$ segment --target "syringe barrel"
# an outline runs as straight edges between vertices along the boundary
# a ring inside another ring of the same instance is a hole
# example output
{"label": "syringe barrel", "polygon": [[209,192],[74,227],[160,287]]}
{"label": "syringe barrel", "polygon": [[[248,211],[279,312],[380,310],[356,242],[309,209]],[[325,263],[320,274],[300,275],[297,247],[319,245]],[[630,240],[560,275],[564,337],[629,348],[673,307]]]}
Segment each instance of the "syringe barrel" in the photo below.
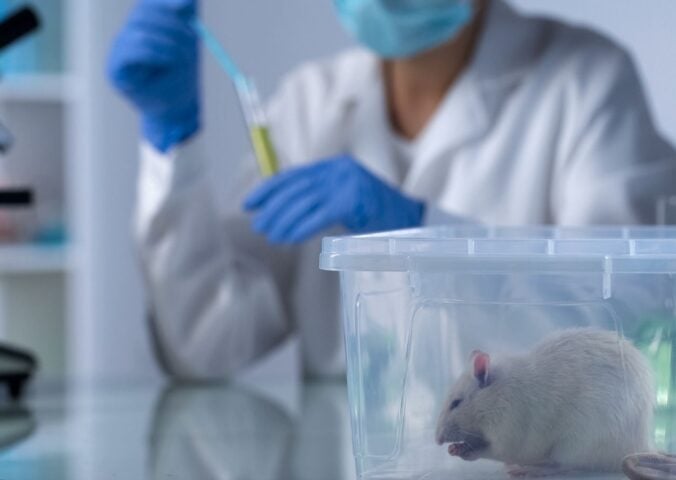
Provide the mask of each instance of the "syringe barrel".
{"label": "syringe barrel", "polygon": [[236,89],[247,125],[252,126],[256,125],[267,124],[267,117],[261,103],[256,85],[249,79],[242,78],[236,82]]}

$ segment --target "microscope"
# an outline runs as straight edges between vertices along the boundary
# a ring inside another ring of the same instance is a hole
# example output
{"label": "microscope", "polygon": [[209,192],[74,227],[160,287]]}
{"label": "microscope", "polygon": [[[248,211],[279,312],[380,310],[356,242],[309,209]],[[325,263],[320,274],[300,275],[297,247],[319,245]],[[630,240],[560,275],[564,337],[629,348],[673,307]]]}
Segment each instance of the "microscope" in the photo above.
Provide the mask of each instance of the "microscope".
{"label": "microscope", "polygon": [[[33,353],[0,341],[0,383],[5,384],[10,398],[16,401],[21,397],[25,387],[37,368],[37,359]],[[40,21],[35,11],[29,7],[22,7],[0,22],[0,52],[15,42],[39,29]],[[24,209],[32,207],[34,202],[34,194],[31,188],[13,187],[9,188],[0,188],[0,209]],[[10,150],[14,142],[14,138],[9,129],[0,122],[0,154],[5,154]]]}

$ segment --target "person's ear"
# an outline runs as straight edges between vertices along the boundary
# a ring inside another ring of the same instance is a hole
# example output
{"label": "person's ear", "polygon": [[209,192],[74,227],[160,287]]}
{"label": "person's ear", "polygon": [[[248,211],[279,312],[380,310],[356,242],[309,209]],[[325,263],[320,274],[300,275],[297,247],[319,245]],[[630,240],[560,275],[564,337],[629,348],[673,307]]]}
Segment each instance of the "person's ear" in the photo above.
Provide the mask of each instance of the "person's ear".
{"label": "person's ear", "polygon": [[490,357],[487,353],[477,350],[475,350],[472,354],[473,375],[477,380],[479,384],[480,388],[485,388],[489,383],[489,375]]}

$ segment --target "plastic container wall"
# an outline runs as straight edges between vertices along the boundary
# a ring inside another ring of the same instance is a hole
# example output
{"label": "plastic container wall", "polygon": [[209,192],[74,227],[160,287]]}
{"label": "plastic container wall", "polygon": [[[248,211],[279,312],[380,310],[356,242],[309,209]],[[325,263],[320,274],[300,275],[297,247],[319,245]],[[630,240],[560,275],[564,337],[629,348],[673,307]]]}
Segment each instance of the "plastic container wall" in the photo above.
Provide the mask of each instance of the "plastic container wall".
{"label": "plastic container wall", "polygon": [[[471,355],[476,349],[488,353],[496,368],[505,362],[532,355],[535,347],[575,328],[608,331],[617,339],[607,354],[612,365],[625,365],[629,358],[621,340],[626,340],[639,352],[652,375],[649,395],[654,406],[649,435],[658,451],[676,451],[676,315],[676,230],[671,228],[603,228],[581,229],[523,228],[490,229],[467,227],[422,230],[324,240],[321,268],[340,272],[345,325],[345,339],[354,451],[358,474],[365,479],[508,478],[501,462],[484,459],[471,463],[449,455],[446,447],[435,443],[435,430],[449,390],[465,372],[472,372]],[[604,392],[616,399],[626,395],[629,401],[640,393],[629,375],[617,392]],[[569,407],[552,405],[554,418],[567,418]],[[562,395],[570,394],[570,408],[580,405],[580,392],[561,391]],[[525,388],[511,400],[518,403],[537,394]],[[515,439],[528,432],[526,419],[514,428]],[[493,438],[488,430],[483,435]]]}

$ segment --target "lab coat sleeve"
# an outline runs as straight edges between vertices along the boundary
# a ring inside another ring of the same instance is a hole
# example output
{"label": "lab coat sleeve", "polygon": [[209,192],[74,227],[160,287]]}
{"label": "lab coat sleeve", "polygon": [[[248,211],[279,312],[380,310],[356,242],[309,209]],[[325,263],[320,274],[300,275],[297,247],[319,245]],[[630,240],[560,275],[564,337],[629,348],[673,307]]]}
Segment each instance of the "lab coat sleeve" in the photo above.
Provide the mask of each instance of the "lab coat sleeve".
{"label": "lab coat sleeve", "polygon": [[563,150],[562,160],[556,173],[552,209],[555,223],[567,225],[606,224],[655,224],[659,197],[676,193],[676,155],[673,148],[658,133],[652,119],[637,73],[629,56],[617,48],[603,50],[587,56],[585,61],[578,62],[574,77],[578,79],[568,90],[566,101],[573,112],[564,128],[572,132],[572,139]]}
{"label": "lab coat sleeve", "polygon": [[[217,379],[231,376],[281,342],[290,332],[284,286],[289,284],[292,252],[273,249],[251,232],[247,218],[239,212],[240,198],[236,199],[232,212],[220,212],[210,190],[206,160],[201,150],[200,140],[194,140],[164,156],[148,145],[143,145],[136,222],[136,231],[151,307],[151,327],[158,352],[169,374],[186,379]],[[242,182],[244,190],[253,182]]]}

